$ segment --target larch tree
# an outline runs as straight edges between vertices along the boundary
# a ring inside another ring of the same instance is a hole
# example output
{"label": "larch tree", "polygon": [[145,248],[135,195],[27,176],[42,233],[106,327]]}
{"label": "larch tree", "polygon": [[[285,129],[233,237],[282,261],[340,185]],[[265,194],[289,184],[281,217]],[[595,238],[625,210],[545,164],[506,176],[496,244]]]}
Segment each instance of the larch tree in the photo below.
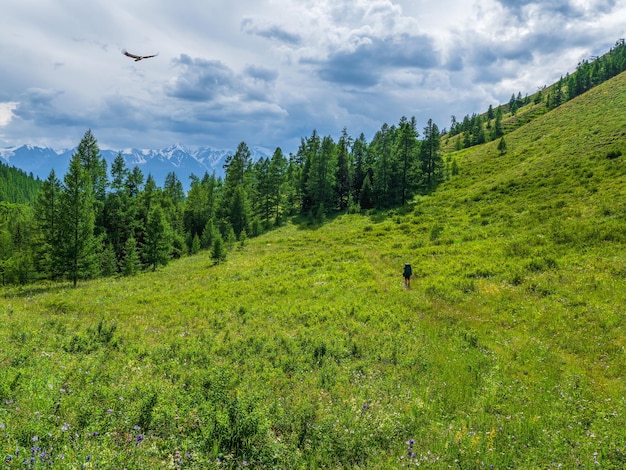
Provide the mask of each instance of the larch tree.
{"label": "larch tree", "polygon": [[443,160],[440,152],[441,140],[441,135],[437,126],[430,118],[424,128],[424,134],[419,155],[421,170],[424,177],[423,189],[427,191],[431,191],[443,177]]}
{"label": "larch tree", "polygon": [[80,154],[76,153],[71,159],[68,172],[64,178],[64,185],[59,200],[60,204],[59,221],[59,257],[63,272],[72,282],[75,287],[79,279],[91,277],[98,274],[98,256],[97,241],[94,234],[95,224],[95,199],[93,189],[92,180],[87,170],[83,167]]}
{"label": "larch tree", "polygon": [[146,226],[146,238],[143,252],[145,264],[154,271],[160,265],[167,265],[169,259],[172,246],[172,236],[171,229],[163,210],[159,204],[153,204],[148,214]]}
{"label": "larch tree", "polygon": [[59,269],[61,252],[59,233],[60,203],[60,197],[62,190],[62,184],[52,169],[48,177],[44,182],[35,201],[34,207],[35,215],[35,222],[37,229],[37,233],[35,237],[35,265],[38,270],[43,273],[45,277],[53,280],[58,278],[61,273]]}

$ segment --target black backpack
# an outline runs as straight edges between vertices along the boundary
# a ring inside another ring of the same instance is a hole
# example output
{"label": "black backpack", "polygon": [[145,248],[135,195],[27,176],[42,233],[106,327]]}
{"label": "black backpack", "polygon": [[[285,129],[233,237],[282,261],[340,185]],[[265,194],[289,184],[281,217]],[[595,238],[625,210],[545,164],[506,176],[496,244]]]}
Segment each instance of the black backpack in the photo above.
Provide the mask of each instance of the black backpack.
{"label": "black backpack", "polygon": [[412,269],[410,264],[408,263],[406,263],[404,267],[404,271],[403,273],[404,277],[410,277],[412,274]]}

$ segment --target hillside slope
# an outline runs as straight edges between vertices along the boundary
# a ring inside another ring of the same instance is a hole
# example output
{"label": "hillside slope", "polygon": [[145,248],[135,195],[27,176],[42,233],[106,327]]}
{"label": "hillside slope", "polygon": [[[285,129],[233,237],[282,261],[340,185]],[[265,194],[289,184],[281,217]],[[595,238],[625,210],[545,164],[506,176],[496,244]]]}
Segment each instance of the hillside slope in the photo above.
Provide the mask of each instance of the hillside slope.
{"label": "hillside slope", "polygon": [[[30,454],[32,445],[47,450],[32,457],[55,468],[93,464],[113,468],[393,468],[420,464],[429,468],[622,468],[626,462],[626,367],[624,319],[626,300],[626,93],[625,73],[507,135],[507,153],[499,156],[495,142],[455,153],[461,172],[430,196],[418,198],[406,207],[389,212],[339,216],[314,229],[290,224],[236,248],[225,263],[214,266],[207,253],[179,260],[159,272],[115,280],[97,280],[74,289],[59,284],[3,289],[0,296],[0,448],[9,463]],[[410,260],[415,274],[410,291],[402,288],[402,265]]]}

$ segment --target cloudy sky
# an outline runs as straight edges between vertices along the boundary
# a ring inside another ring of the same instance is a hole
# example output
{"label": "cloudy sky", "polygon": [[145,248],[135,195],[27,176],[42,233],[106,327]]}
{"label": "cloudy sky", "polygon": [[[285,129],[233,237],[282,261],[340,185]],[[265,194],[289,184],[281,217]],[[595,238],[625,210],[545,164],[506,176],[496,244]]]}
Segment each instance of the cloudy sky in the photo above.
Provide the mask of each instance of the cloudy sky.
{"label": "cloudy sky", "polygon": [[[574,70],[579,61],[605,52],[626,35],[626,2],[617,0],[94,0],[3,0],[0,12],[0,147],[28,144],[65,148],[76,146],[87,129],[91,129],[102,148],[120,150],[128,147],[159,148],[175,144],[235,148],[239,142],[271,149],[280,146],[286,153],[296,151],[301,138],[314,130],[338,138],[344,126],[352,137],[363,132],[369,141],[383,123],[397,123],[402,116],[415,116],[421,129],[430,117],[442,128],[449,127],[451,114],[458,118],[507,101],[513,93],[529,94]],[[156,58],[135,62],[121,54],[124,49],[137,54],[160,53]]]}

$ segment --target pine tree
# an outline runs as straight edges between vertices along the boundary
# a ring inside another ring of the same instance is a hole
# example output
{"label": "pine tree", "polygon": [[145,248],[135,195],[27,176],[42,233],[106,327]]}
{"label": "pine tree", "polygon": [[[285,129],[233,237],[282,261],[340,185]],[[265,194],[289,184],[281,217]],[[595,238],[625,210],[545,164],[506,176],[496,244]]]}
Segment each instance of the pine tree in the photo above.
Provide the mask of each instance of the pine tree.
{"label": "pine tree", "polygon": [[442,180],[443,160],[440,152],[441,136],[437,125],[433,123],[432,119],[429,119],[427,124],[424,129],[424,137],[422,143],[419,157],[421,165],[421,171],[424,176],[424,190],[430,191]]}
{"label": "pine tree", "polygon": [[104,233],[106,229],[103,217],[103,213],[108,183],[107,174],[107,164],[105,159],[101,156],[99,147],[97,141],[89,129],[84,135],[78,146],[76,154],[79,160],[81,165],[85,170],[91,182],[94,200],[93,205],[95,220],[95,230],[96,236]]}
{"label": "pine tree", "polygon": [[147,218],[146,231],[146,239],[143,252],[145,261],[147,266],[152,268],[154,272],[159,265],[167,265],[172,247],[172,236],[171,229],[165,216],[162,207],[158,204],[154,204],[151,208]]}
{"label": "pine tree", "polygon": [[60,265],[61,267],[61,240],[59,234],[60,204],[60,197],[62,190],[62,183],[56,176],[54,170],[51,170],[48,178],[44,181],[35,201],[34,207],[37,232],[35,239],[35,266],[45,277],[54,280],[61,275]]}
{"label": "pine tree", "polygon": [[122,263],[121,271],[124,276],[132,276],[136,274],[141,271],[141,263],[137,247],[136,239],[132,236],[126,240],[124,251],[124,255]]}
{"label": "pine tree", "polygon": [[249,227],[250,213],[249,202],[245,191],[243,185],[239,185],[235,188],[231,204],[228,219],[234,231],[236,239],[239,239],[240,234]]}
{"label": "pine tree", "polygon": [[503,137],[499,140],[497,148],[501,156],[505,154],[507,150],[507,146],[504,137]]}
{"label": "pine tree", "polygon": [[280,211],[283,204],[283,189],[285,185],[285,177],[287,165],[287,160],[284,156],[280,147],[277,147],[274,152],[270,162],[269,171],[270,200],[272,207],[273,215],[275,224],[278,225],[280,220],[281,215]]}
{"label": "pine tree", "polygon": [[492,130],[491,140],[494,140],[504,135],[502,124],[502,109],[500,106],[496,109],[495,116],[495,121]]}
{"label": "pine tree", "polygon": [[335,175],[335,196],[337,208],[341,211],[345,210],[348,206],[351,190],[350,163],[350,155],[349,157],[351,139],[348,135],[345,127],[337,145],[337,167]]}
{"label": "pine tree", "polygon": [[375,203],[375,198],[373,188],[369,176],[366,176],[363,181],[363,185],[360,192],[360,197],[359,202],[361,209],[370,209],[374,207]]}
{"label": "pine tree", "polygon": [[367,146],[367,142],[364,134],[361,133],[354,143],[352,149],[352,154],[354,170],[352,176],[352,197],[353,201],[360,202],[360,195],[367,172],[368,169],[366,160]]}
{"label": "pine tree", "polygon": [[373,173],[373,188],[378,206],[387,206],[393,204],[391,200],[393,167],[392,154],[393,145],[395,130],[394,126],[389,126],[385,122],[379,131],[377,131],[370,145],[370,151],[374,160],[372,167]]}
{"label": "pine tree", "polygon": [[217,236],[218,232],[213,223],[213,219],[209,219],[206,223],[204,228],[202,232],[201,241],[201,248],[206,249],[211,249],[213,245],[213,242]]}
{"label": "pine tree", "polygon": [[213,242],[211,254],[212,259],[218,264],[226,259],[226,250],[224,242],[221,235],[218,233]]}
{"label": "pine tree", "polygon": [[193,238],[190,250],[190,255],[194,255],[200,252],[201,247],[201,243],[200,238],[196,233],[193,237]]}
{"label": "pine tree", "polygon": [[306,183],[306,191],[307,197],[310,201],[310,209],[313,214],[319,214],[321,209],[322,212],[329,208],[333,208],[334,188],[337,164],[336,147],[333,140],[329,135],[323,138],[319,147],[315,146],[315,151],[308,152],[309,166],[310,169]]}
{"label": "pine tree", "polygon": [[80,154],[75,154],[71,160],[68,172],[64,178],[64,186],[59,199],[60,204],[58,241],[62,270],[76,286],[79,279],[95,276],[98,271],[97,241],[94,234],[95,222],[95,213],[94,209],[95,201],[91,177],[87,171],[82,165]]}
{"label": "pine tree", "polygon": [[399,186],[396,188],[399,193],[399,204],[404,205],[407,201],[415,185],[415,178],[414,173],[418,147],[416,124],[414,116],[410,121],[404,115],[400,121],[398,127],[398,137],[395,150],[395,158],[398,163],[399,171]]}
{"label": "pine tree", "polygon": [[112,243],[108,242],[104,248],[101,253],[100,266],[100,274],[105,277],[109,277],[115,275],[118,271],[118,266],[116,254],[113,248]]}

